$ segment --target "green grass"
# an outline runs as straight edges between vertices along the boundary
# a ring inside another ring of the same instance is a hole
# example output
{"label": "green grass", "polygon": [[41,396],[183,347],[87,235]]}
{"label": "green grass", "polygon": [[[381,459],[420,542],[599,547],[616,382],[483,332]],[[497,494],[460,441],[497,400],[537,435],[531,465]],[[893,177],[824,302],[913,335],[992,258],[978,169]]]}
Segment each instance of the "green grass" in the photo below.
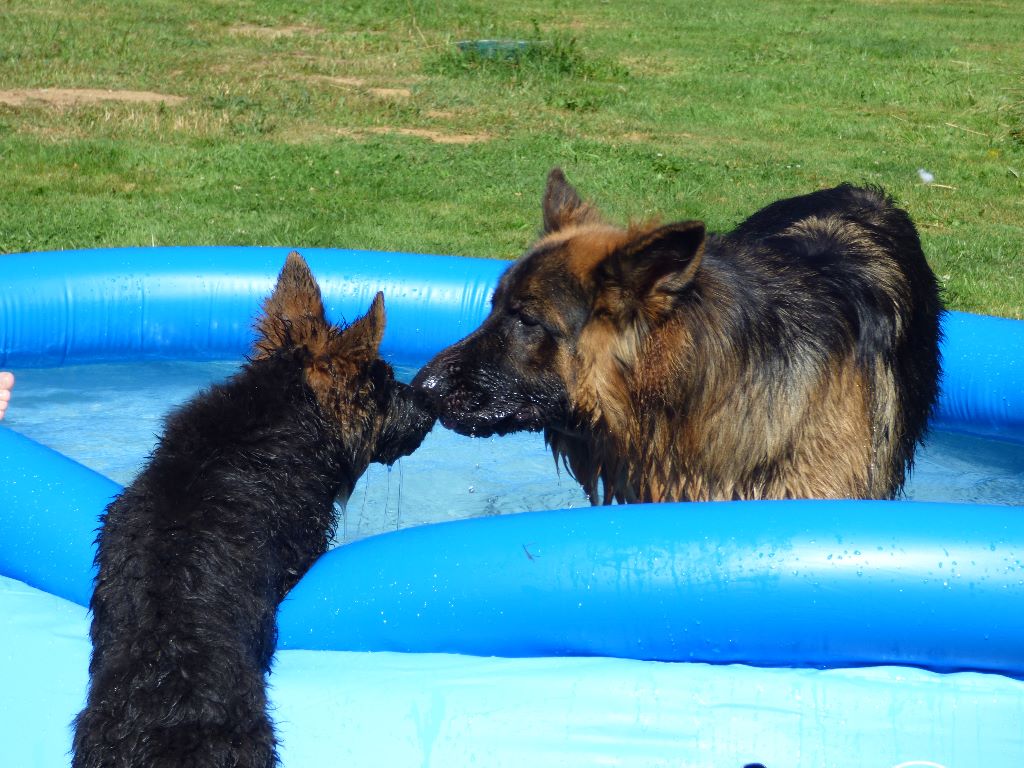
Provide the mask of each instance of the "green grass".
{"label": "green grass", "polygon": [[[184,97],[176,105],[111,101],[58,107],[38,102],[0,107],[0,252],[149,244],[266,244],[373,248],[512,258],[531,242],[539,225],[539,200],[546,172],[556,164],[613,219],[703,218],[712,229],[726,229],[768,201],[845,181],[879,183],[912,213],[951,307],[1024,318],[1024,56],[1018,3],[973,1],[766,2],[762,0],[559,2],[384,2],[97,0],[2,0],[0,7],[0,91],[42,88],[144,90]],[[491,58],[455,47],[458,40],[521,39],[534,43],[516,55]],[[935,184],[921,184],[918,168],[934,173]]]}

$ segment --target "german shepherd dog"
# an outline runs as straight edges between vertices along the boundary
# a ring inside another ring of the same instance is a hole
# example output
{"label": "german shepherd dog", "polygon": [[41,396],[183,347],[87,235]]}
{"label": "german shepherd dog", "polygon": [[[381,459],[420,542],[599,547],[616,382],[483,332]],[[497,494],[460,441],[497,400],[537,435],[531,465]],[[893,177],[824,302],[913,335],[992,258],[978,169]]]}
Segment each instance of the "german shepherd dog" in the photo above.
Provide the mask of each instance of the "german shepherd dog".
{"label": "german shepherd dog", "polygon": [[86,706],[75,722],[73,766],[77,768],[190,768],[267,767],[277,764],[275,735],[267,710],[265,684],[276,642],[276,610],[283,597],[327,547],[337,522],[332,502],[346,499],[369,462],[391,463],[416,449],[435,420],[418,393],[394,379],[391,367],[377,356],[385,321],[384,299],[378,293],[367,314],[344,329],[327,323],[319,289],[303,258],[291,253],[257,323],[257,338],[251,358],[236,376],[203,392],[168,418],[163,436],[138,478],[106,509],[98,537],[97,574],[92,600],[90,687]]}
{"label": "german shepherd dog", "polygon": [[937,398],[941,304],[938,287],[909,216],[880,191],[845,185],[770,204],[727,234],[708,234],[700,221],[620,228],[606,223],[555,168],[550,174],[543,202],[543,237],[500,278],[489,315],[474,333],[441,352],[418,373],[412,384],[431,397],[443,425],[462,434],[482,436],[540,429],[556,457],[582,485],[592,503],[795,498],[891,498],[899,494]]}

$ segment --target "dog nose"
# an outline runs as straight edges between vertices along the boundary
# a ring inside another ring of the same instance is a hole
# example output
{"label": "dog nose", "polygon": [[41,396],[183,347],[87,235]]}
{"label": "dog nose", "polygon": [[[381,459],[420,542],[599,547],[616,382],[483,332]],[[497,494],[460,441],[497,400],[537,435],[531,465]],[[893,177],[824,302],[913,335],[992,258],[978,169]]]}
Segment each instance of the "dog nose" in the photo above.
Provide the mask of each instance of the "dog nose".
{"label": "dog nose", "polygon": [[441,363],[436,358],[420,369],[413,378],[410,383],[414,390],[420,392],[431,400],[436,402],[447,397],[450,393],[449,391],[452,387],[453,375],[458,373],[458,369]]}
{"label": "dog nose", "polygon": [[438,367],[435,364],[435,360],[431,360],[422,366],[415,374],[410,382],[410,386],[417,390],[435,390],[439,384],[439,378],[437,374]]}
{"label": "dog nose", "polygon": [[441,377],[432,374],[422,375],[422,372],[411,381],[410,385],[418,402],[423,404],[424,408],[436,416],[445,409],[446,400],[450,395]]}
{"label": "dog nose", "polygon": [[411,381],[411,386],[418,391],[428,394],[434,394],[440,389],[441,383],[441,379],[438,375],[421,370]]}

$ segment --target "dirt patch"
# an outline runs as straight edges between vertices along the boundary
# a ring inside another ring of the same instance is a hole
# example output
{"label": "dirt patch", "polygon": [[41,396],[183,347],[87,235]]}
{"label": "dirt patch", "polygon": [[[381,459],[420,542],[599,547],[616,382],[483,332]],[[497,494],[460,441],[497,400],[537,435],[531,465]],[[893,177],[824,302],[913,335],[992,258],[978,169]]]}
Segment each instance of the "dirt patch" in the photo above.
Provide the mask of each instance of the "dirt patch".
{"label": "dirt patch", "polygon": [[42,103],[49,106],[62,107],[93,104],[106,102],[145,103],[164,103],[170,105],[175,105],[185,102],[185,97],[146,91],[44,88],[42,89],[24,89],[0,91],[0,104],[16,107]]}
{"label": "dirt patch", "polygon": [[340,129],[335,132],[339,135],[355,137],[357,138],[369,134],[383,135],[394,134],[423,138],[439,144],[453,144],[464,145],[483,142],[490,140],[491,136],[483,133],[465,134],[452,134],[429,129],[404,128],[380,126],[366,129]]}
{"label": "dirt patch", "polygon": [[366,83],[362,78],[354,77],[331,76],[323,75],[308,76],[308,79],[316,81],[344,87],[351,87],[355,88],[364,87]]}
{"label": "dirt patch", "polygon": [[272,40],[284,37],[294,37],[298,35],[316,35],[326,31],[321,28],[308,25],[294,25],[278,27],[266,27],[250,24],[238,24],[228,28],[227,32],[233,35],[255,37],[262,39]]}
{"label": "dirt patch", "polygon": [[363,89],[367,94],[381,99],[404,100],[412,96],[411,89],[403,87],[368,87],[364,79],[357,77],[315,75],[305,78],[313,81],[348,88]]}
{"label": "dirt patch", "polygon": [[374,87],[366,89],[368,93],[378,98],[397,100],[403,100],[412,97],[412,90],[405,88],[394,88]]}
{"label": "dirt patch", "polygon": [[487,134],[482,133],[466,134],[450,134],[428,129],[398,128],[396,129],[385,129],[385,132],[390,131],[403,135],[413,136],[425,138],[436,143],[445,144],[470,144],[488,141],[491,137]]}
{"label": "dirt patch", "polygon": [[685,132],[669,132],[656,134],[633,131],[629,131],[617,135],[616,138],[622,141],[630,143],[648,143],[653,144],[666,139],[681,140],[695,140],[699,138],[696,134]]}

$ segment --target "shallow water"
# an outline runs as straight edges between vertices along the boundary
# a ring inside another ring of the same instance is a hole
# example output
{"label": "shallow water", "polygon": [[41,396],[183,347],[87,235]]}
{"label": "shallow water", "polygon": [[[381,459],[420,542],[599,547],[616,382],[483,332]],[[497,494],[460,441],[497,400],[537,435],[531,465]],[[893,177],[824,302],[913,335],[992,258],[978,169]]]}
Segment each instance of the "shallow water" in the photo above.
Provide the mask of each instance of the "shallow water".
{"label": "shallow water", "polygon": [[[340,518],[338,543],[393,529],[426,523],[531,510],[587,506],[580,487],[563,471],[559,472],[539,433],[480,439],[461,437],[438,426],[429,434],[418,451],[389,468],[373,464],[356,487]],[[166,412],[212,382],[222,379],[237,369],[237,362],[158,361],[142,363],[118,363],[16,371],[18,384],[4,424],[123,484],[129,483],[154,446]],[[907,499],[1024,505],[1024,446],[935,430],[917,459],[916,469],[906,489]],[[408,381],[415,369],[396,367],[396,374]]]}
{"label": "shallow water", "polygon": [[[500,438],[470,439],[436,426],[413,455],[402,459],[390,468],[374,463],[361,478],[339,519],[338,543],[402,527],[426,523],[527,510],[587,506],[587,500],[577,484],[563,472],[556,474],[554,461],[539,434],[522,434]],[[144,364],[118,363],[17,371],[15,394],[3,424],[123,484],[130,482],[154,447],[166,413],[206,385],[224,379],[238,368],[237,362],[152,361]],[[415,369],[397,367],[396,374],[408,382]]]}

